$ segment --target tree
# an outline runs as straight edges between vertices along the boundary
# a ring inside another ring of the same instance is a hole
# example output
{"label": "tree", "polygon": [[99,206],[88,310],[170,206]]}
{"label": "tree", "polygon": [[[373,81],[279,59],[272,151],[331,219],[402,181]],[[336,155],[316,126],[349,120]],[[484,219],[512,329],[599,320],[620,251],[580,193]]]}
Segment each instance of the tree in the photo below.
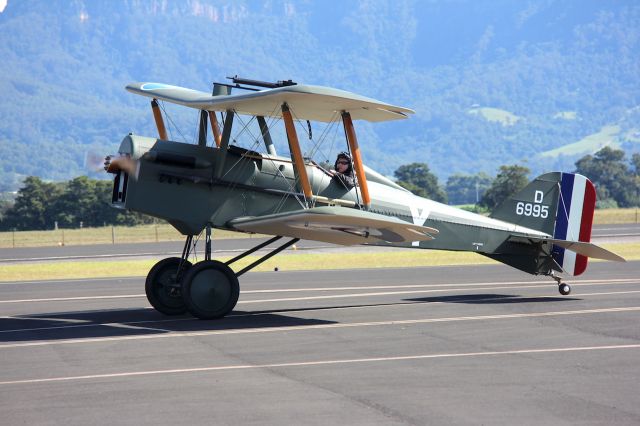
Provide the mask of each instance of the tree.
{"label": "tree", "polygon": [[479,204],[492,210],[502,203],[502,202],[522,189],[528,184],[528,175],[531,171],[526,167],[515,165],[504,165],[500,167],[500,171],[492,183],[490,188],[485,192]]}
{"label": "tree", "polygon": [[454,205],[465,204],[477,204],[484,193],[491,185],[492,178],[483,171],[475,175],[455,174],[449,177],[446,184],[446,192],[449,203]]}
{"label": "tree", "polygon": [[116,209],[111,206],[112,186],[112,181],[90,179],[84,175],[69,181],[65,186],[64,193],[59,196],[55,203],[55,218],[62,227],[79,227],[82,221],[83,226],[92,227],[115,224],[128,225],[135,225],[143,223],[150,223],[152,219],[148,216],[133,212]]}
{"label": "tree", "polygon": [[11,202],[7,200],[1,199],[0,200],[0,223],[1,223],[5,216],[8,210],[10,210],[12,206]]}
{"label": "tree", "polygon": [[441,187],[439,186],[437,177],[430,171],[427,163],[413,163],[401,166],[393,173],[398,180],[397,183],[401,186],[419,196],[431,199],[440,202],[446,202],[446,195]]}
{"label": "tree", "polygon": [[57,221],[59,227],[79,228],[81,222],[85,227],[94,227],[106,225],[135,225],[143,223],[151,223],[153,219],[143,214],[113,208],[111,205],[112,181],[90,179],[85,176],[81,176],[64,183],[46,183],[36,177],[28,177],[24,182],[24,186],[18,192],[15,204],[11,207],[2,203],[0,207],[1,229],[10,229],[14,228],[22,230],[52,229]]}
{"label": "tree", "polygon": [[634,153],[632,156],[631,162],[634,168],[634,172],[636,176],[640,176],[640,153]]}
{"label": "tree", "polygon": [[[588,177],[595,185],[599,202],[597,204],[613,205],[612,200],[620,207],[627,207],[638,205],[638,193],[639,189],[637,180],[625,161],[625,153],[621,150],[605,147],[593,155],[584,156],[575,163],[576,167],[576,172]],[[637,165],[636,161],[640,162],[639,158],[635,156],[632,159],[637,174]]]}
{"label": "tree", "polygon": [[86,226],[95,226],[95,221],[93,217],[94,205],[96,204],[95,183],[90,180],[85,176],[81,176],[73,179],[66,183],[64,193],[59,196],[54,203],[56,212],[55,219],[61,227],[79,227],[81,222]]}
{"label": "tree", "polygon": [[53,202],[61,192],[61,186],[56,184],[44,182],[37,177],[30,176],[25,179],[23,187],[19,191],[14,206],[6,212],[2,225],[4,229],[40,230],[53,228],[54,224],[52,218]]}

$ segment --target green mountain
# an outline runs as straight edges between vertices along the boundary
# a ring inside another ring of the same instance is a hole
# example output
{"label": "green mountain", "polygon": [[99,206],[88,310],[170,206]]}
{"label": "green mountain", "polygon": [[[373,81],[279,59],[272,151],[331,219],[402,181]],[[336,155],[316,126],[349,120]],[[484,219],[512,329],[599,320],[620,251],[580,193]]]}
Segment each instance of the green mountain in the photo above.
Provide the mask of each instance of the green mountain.
{"label": "green mountain", "polygon": [[[411,120],[375,125],[356,123],[366,163],[389,175],[400,165],[417,161],[426,162],[442,180],[454,173],[495,172],[500,164],[524,163],[536,173],[559,168],[572,170],[574,160],[600,144],[574,144],[615,125],[615,145],[630,151],[638,151],[640,112],[640,4],[633,1],[472,1],[299,1],[144,0],[8,1],[0,16],[0,190],[12,187],[20,176],[35,175],[48,179],[64,179],[88,173],[83,163],[88,152],[113,153],[126,132],[155,135],[147,100],[127,93],[123,87],[131,81],[159,81],[206,91],[229,74],[264,80],[292,79],[303,83],[333,86],[417,110]],[[170,110],[176,139],[193,140],[196,118],[194,111]]]}

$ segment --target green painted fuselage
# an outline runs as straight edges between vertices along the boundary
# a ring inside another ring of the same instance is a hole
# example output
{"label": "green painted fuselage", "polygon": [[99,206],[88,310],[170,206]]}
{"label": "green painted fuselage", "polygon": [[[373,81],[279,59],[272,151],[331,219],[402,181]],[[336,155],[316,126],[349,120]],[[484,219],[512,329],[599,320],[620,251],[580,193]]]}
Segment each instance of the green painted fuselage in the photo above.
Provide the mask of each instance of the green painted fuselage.
{"label": "green painted fuselage", "polygon": [[[347,189],[320,167],[310,161],[305,165],[315,200],[305,200],[297,183],[295,171],[289,158],[261,154],[231,145],[225,153],[222,149],[129,135],[121,143],[119,152],[139,160],[137,177],[125,177],[123,172],[116,176],[114,184],[113,205],[164,219],[185,235],[199,234],[208,223],[215,228],[235,230],[228,222],[239,217],[254,217],[299,210],[311,204],[318,206],[333,204],[348,208],[364,209],[358,188]],[[548,236],[548,234],[534,229],[472,213],[416,196],[373,170],[366,171],[371,201],[368,211],[394,217],[415,224],[435,228],[440,232],[434,240],[396,244],[376,244],[392,246],[476,252],[502,261],[530,273],[547,273],[552,269],[547,248],[512,241],[512,236]]]}

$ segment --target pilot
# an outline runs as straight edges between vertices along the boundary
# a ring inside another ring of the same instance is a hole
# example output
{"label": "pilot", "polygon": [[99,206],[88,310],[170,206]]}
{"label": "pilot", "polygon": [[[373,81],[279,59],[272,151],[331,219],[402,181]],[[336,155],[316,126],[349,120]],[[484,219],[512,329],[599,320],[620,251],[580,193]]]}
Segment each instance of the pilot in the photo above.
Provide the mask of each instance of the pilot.
{"label": "pilot", "polygon": [[350,154],[347,152],[340,152],[337,156],[334,166],[335,171],[333,174],[333,179],[337,181],[347,189],[349,190],[355,186],[355,178]]}

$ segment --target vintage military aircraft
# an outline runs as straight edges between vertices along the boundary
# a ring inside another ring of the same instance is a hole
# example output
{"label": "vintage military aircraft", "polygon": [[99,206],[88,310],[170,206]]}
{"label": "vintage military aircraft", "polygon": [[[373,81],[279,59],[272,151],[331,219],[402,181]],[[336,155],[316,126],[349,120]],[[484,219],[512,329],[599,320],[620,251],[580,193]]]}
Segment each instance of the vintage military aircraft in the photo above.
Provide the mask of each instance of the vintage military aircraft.
{"label": "vintage military aircraft", "polygon": [[[555,171],[538,177],[486,217],[416,196],[382,175],[364,165],[353,124],[354,119],[376,122],[408,118],[412,110],[333,88],[296,84],[290,80],[270,83],[233,77],[232,84],[215,83],[212,94],[160,83],[132,83],[125,88],[130,92],[150,98],[159,138],[127,135],[120,145],[119,154],[105,158],[105,169],[114,175],[113,206],[143,213],[166,220],[187,237],[182,255],[161,260],[149,272],[145,286],[148,300],[155,309],[169,315],[188,312],[201,319],[221,318],[232,311],[239,297],[238,277],[301,239],[315,240],[344,245],[362,244],[476,252],[531,274],[549,275],[555,279],[561,294],[569,294],[570,288],[557,274],[578,275],[585,271],[588,257],[624,261],[621,257],[589,242],[595,203],[595,188],[585,176]],[[296,126],[302,121],[310,122],[341,123],[357,181],[355,187],[347,187],[326,168],[302,154]],[[224,263],[211,259],[211,228],[274,235],[271,239]],[[169,140],[158,100],[199,109],[198,143],[182,143]],[[237,146],[231,132],[241,116],[250,116],[259,126],[261,152]],[[229,265],[283,237],[290,237],[289,241],[242,269],[235,271]],[[278,156],[271,136],[276,123],[283,123],[290,155]],[[204,231],[206,235],[204,260],[192,265],[189,260],[195,237]],[[207,129],[210,123],[213,135],[211,146],[207,145]],[[231,88],[246,89],[242,94],[231,94]],[[216,113],[220,113],[222,131]]]}

